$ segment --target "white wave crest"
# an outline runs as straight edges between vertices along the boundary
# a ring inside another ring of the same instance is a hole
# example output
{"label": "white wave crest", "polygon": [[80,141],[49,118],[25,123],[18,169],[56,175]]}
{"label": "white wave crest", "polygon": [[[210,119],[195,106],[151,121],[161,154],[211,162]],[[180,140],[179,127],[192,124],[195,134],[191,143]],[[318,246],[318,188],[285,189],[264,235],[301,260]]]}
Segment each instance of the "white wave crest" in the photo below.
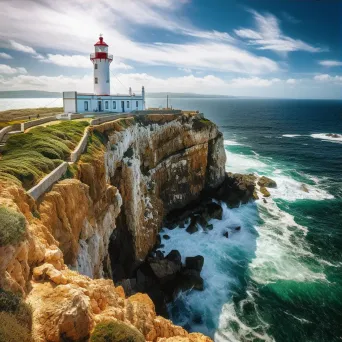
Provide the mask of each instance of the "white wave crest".
{"label": "white wave crest", "polygon": [[233,140],[224,140],[224,145],[229,146],[245,146],[244,144],[237,142]]}
{"label": "white wave crest", "polygon": [[299,134],[284,134],[281,136],[291,138],[302,136]]}
{"label": "white wave crest", "polygon": [[318,139],[325,140],[338,143],[342,143],[342,135],[338,134],[338,137],[328,136],[329,133],[320,133],[318,134],[311,134],[311,137],[314,138]]}

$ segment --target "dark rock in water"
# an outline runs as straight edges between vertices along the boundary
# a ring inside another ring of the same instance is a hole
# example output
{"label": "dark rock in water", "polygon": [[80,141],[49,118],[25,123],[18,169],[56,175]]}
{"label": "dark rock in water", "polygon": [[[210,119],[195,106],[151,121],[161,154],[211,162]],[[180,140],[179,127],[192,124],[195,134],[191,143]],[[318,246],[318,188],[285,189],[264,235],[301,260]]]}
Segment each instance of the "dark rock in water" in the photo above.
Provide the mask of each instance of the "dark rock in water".
{"label": "dark rock in water", "polygon": [[166,246],[164,244],[160,244],[158,248],[162,248]]}
{"label": "dark rock in water", "polygon": [[155,254],[155,258],[159,259],[163,259],[164,257],[164,255],[162,251],[158,250],[157,250]]}
{"label": "dark rock in water", "polygon": [[223,211],[222,206],[214,202],[212,202],[207,205],[206,209],[209,216],[209,217],[217,219],[222,220]]}
{"label": "dark rock in water", "polygon": [[179,223],[179,228],[185,228],[185,221],[183,220],[182,219]]}
{"label": "dark rock in water", "polygon": [[267,201],[264,197],[263,199],[263,202],[266,203],[267,203]]}
{"label": "dark rock in water", "polygon": [[206,227],[208,223],[205,213],[202,214],[197,217],[197,222],[200,226],[204,228]]}
{"label": "dark rock in water", "polygon": [[177,264],[174,262],[167,259],[163,259],[161,260],[154,260],[149,263],[150,266],[160,285],[161,284],[162,285],[173,280],[181,269],[181,265]]}
{"label": "dark rock in water", "polygon": [[181,265],[181,255],[178,250],[172,250],[166,257],[166,259],[175,263],[179,265]]}
{"label": "dark rock in water", "polygon": [[227,238],[229,237],[229,232],[227,231],[223,233],[223,236]]}
{"label": "dark rock in water", "polygon": [[263,176],[258,180],[258,185],[261,187],[276,188],[277,186],[276,182],[273,180],[267,177]]}
{"label": "dark rock in water", "polygon": [[165,294],[158,285],[153,285],[147,292],[148,295],[152,300],[155,306],[155,308],[157,315],[160,315],[166,318],[169,318],[168,313]]}
{"label": "dark rock in water", "polygon": [[177,223],[174,223],[170,224],[167,228],[170,230],[172,230],[176,228],[177,227]]}
{"label": "dark rock in water", "polygon": [[163,238],[166,240],[169,240],[170,238],[170,236],[166,234],[164,236],[163,234]]}
{"label": "dark rock in water", "polygon": [[213,230],[213,224],[208,224],[206,227],[207,230]]}
{"label": "dark rock in water", "polygon": [[204,257],[200,255],[192,257],[186,257],[185,263],[185,267],[188,269],[193,269],[199,272],[202,270],[204,262]]}
{"label": "dark rock in water", "polygon": [[236,232],[237,231],[240,231],[241,230],[241,226],[239,226],[235,227]]}
{"label": "dark rock in water", "polygon": [[213,197],[224,201],[231,207],[238,207],[241,203],[244,204],[249,202],[252,198],[255,191],[255,187],[256,177],[252,174],[246,174],[248,175],[240,174],[226,173],[225,179],[223,183],[217,190]]}
{"label": "dark rock in water", "polygon": [[193,269],[183,269],[180,273],[179,277],[178,278],[178,288],[183,291],[186,291],[190,289],[195,289],[201,291],[203,291],[204,287],[204,283],[202,277],[201,279],[200,272],[199,272]]}
{"label": "dark rock in water", "polygon": [[197,219],[194,215],[191,219],[191,221],[187,229],[185,230],[190,234],[192,234],[198,231],[197,223]]}

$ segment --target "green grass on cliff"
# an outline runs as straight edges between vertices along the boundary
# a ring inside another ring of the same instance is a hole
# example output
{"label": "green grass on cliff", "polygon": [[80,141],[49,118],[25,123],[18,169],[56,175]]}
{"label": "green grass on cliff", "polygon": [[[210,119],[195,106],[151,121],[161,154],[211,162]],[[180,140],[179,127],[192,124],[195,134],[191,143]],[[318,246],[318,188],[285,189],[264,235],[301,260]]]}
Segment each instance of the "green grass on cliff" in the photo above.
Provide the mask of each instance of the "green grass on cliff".
{"label": "green grass on cliff", "polygon": [[0,206],[0,247],[8,245],[14,245],[18,243],[24,239],[26,232],[26,222],[25,218],[22,214],[15,211],[6,207]]}
{"label": "green grass on cliff", "polygon": [[71,151],[75,148],[82,137],[85,129],[90,124],[85,121],[66,121],[58,124],[44,127],[40,126],[33,128],[28,132],[12,136],[8,139],[4,150],[0,156],[0,181],[12,181],[19,182],[23,185],[25,189],[29,189],[41,179],[64,161],[68,160]]}
{"label": "green grass on cliff", "polygon": [[98,151],[102,149],[107,142],[107,139],[104,134],[101,133],[97,131],[93,131],[89,136],[88,141],[86,152],[82,154],[80,158],[81,162],[85,163],[89,163],[93,161],[95,155]]}
{"label": "green grass on cliff", "polygon": [[113,321],[109,322],[104,322],[97,324],[90,338],[90,342],[144,342],[145,340],[144,336],[136,329],[120,321]]}

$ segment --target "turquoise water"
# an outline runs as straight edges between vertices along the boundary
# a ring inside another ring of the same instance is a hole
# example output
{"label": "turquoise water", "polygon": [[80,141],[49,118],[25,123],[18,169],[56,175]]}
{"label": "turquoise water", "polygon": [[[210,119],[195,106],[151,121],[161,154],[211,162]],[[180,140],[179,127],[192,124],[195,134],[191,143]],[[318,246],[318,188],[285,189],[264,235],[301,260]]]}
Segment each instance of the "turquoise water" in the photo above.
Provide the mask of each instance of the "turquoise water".
{"label": "turquoise water", "polygon": [[[224,135],[227,158],[226,171],[241,172],[251,172],[269,176],[277,182],[279,188],[270,190],[272,197],[265,203],[260,200],[235,209],[228,209],[223,203],[224,215],[223,221],[213,220],[214,230],[207,232],[200,231],[190,236],[182,228],[168,231],[171,239],[165,242],[165,252],[175,248],[184,256],[202,254],[205,258],[205,264],[202,272],[205,283],[205,291],[182,293],[169,309],[173,320],[191,330],[204,332],[219,341],[340,341],[342,337],[342,140],[326,140],[324,133],[342,133],[342,102],[328,101],[201,99],[174,99],[172,103],[174,107],[186,109],[197,109],[204,112],[206,117],[217,123]],[[149,99],[148,104],[153,107],[161,104],[159,99]],[[226,229],[231,231],[229,239],[222,238],[222,232]],[[236,225],[241,225],[241,231],[234,232]],[[303,183],[308,188],[308,193],[302,190]]]}

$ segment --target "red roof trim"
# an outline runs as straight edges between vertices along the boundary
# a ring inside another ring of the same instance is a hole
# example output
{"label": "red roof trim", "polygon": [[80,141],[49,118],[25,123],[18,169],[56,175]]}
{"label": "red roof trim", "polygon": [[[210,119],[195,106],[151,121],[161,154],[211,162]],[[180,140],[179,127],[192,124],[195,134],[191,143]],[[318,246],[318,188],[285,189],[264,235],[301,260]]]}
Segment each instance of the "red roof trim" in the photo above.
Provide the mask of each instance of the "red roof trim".
{"label": "red roof trim", "polygon": [[96,44],[93,45],[96,46],[109,46],[103,41],[103,37],[102,38],[100,35],[99,40]]}

